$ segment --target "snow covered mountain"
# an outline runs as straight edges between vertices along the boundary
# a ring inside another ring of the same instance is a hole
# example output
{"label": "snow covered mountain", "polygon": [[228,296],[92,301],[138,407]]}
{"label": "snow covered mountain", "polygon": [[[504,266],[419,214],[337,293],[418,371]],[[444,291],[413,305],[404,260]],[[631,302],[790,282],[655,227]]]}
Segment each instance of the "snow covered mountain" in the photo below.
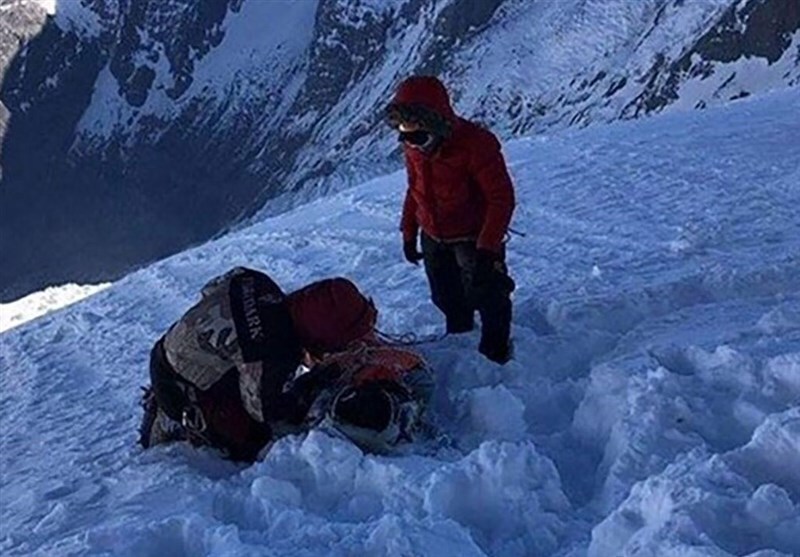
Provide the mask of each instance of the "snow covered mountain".
{"label": "snow covered mountain", "polygon": [[509,265],[517,283],[514,325],[516,360],[501,368],[476,355],[476,333],[419,346],[437,372],[433,410],[451,445],[422,447],[394,457],[376,457],[318,431],[281,439],[263,460],[246,469],[220,460],[214,454],[179,445],[143,451],[135,445],[139,388],[146,380],[151,343],[196,300],[204,281],[238,264],[264,269],[288,290],[333,274],[350,276],[377,302],[383,331],[426,334],[442,329],[441,318],[428,300],[424,272],[403,262],[395,219],[405,186],[403,172],[396,172],[258,223],[138,271],[84,301],[0,335],[0,552],[5,556],[340,556],[785,557],[800,555],[800,227],[800,141],[800,90],[794,89],[698,111],[673,111],[646,119],[543,134],[508,142],[506,150],[520,199],[514,225],[528,233],[509,244]]}
{"label": "snow covered mountain", "polygon": [[[0,26],[16,30],[22,13],[35,13],[44,27],[17,52],[20,33],[2,36],[4,77],[0,99],[8,111],[3,140],[0,235],[0,299],[10,299],[53,282],[105,280],[139,263],[205,239],[266,205],[267,212],[376,175],[398,166],[395,141],[381,123],[381,110],[399,79],[411,73],[439,73],[452,88],[457,106],[464,114],[484,121],[506,138],[594,122],[637,117],[670,108],[703,107],[771,89],[797,86],[800,74],[800,9],[796,0],[445,0],[303,0],[294,2],[250,0],[57,0],[53,17],[46,18],[32,0],[2,0]],[[266,202],[285,192],[284,203]]]}

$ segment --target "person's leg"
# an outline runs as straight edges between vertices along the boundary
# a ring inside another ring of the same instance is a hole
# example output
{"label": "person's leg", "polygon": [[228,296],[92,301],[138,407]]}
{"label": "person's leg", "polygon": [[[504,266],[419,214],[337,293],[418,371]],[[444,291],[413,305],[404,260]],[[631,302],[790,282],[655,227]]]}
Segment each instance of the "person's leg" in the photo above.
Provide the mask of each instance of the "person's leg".
{"label": "person's leg", "polygon": [[139,442],[143,448],[149,448],[156,445],[175,441],[186,440],[186,433],[180,422],[181,414],[185,398],[183,392],[179,387],[178,380],[168,363],[164,354],[163,337],[155,345],[151,352],[150,366],[151,386],[145,388],[142,399],[143,415],[139,430]]}
{"label": "person's leg", "polygon": [[510,295],[514,288],[513,280],[508,276],[504,252],[491,273],[481,282],[476,281],[477,250],[473,242],[456,243],[455,256],[461,271],[465,292],[481,315],[482,327],[479,351],[491,360],[501,363],[507,362],[511,357],[510,330],[512,315],[512,306]]}
{"label": "person's leg", "polygon": [[182,418],[182,412],[189,402],[186,392],[187,384],[177,374],[167,360],[164,345],[166,337],[162,337],[156,343],[151,351],[150,360],[150,378],[154,397],[162,411],[173,420],[180,422]]}
{"label": "person's leg", "polygon": [[448,333],[461,333],[471,331],[474,327],[474,309],[465,292],[460,270],[452,246],[438,242],[423,234],[421,243],[424,260],[424,264],[430,287],[432,302],[445,314]]}

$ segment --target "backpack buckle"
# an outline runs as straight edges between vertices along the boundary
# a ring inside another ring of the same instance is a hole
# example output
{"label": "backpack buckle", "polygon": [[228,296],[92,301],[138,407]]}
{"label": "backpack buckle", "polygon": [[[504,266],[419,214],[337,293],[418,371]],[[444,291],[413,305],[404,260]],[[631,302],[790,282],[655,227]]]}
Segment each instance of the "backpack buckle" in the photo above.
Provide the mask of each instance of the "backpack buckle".
{"label": "backpack buckle", "polygon": [[207,428],[207,424],[205,420],[201,409],[195,404],[185,407],[182,413],[181,424],[187,429],[195,433],[203,433]]}

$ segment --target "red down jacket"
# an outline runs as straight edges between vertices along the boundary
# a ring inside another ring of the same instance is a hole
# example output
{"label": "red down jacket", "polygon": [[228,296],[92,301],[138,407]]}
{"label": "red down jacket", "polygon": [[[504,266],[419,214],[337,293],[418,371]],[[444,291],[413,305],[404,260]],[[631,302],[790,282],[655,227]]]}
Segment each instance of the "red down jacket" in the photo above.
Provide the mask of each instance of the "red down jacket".
{"label": "red down jacket", "polygon": [[450,122],[451,134],[431,155],[408,146],[404,147],[409,183],[404,205],[401,227],[405,241],[415,240],[420,228],[428,235],[437,240],[450,240],[469,239],[476,240],[478,248],[499,252],[515,206],[514,191],[497,138],[489,131],[456,115],[451,106],[449,96],[443,84],[435,77],[420,76],[407,79],[398,88],[392,104],[403,105],[420,105],[436,112]]}

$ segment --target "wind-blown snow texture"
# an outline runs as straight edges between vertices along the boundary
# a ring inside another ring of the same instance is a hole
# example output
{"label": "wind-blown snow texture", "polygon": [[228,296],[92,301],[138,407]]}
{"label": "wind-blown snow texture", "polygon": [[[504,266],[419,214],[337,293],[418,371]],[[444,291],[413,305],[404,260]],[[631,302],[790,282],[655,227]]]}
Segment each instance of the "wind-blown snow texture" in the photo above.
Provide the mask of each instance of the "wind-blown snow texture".
{"label": "wind-blown snow texture", "polygon": [[800,200],[800,91],[791,91],[701,112],[665,114],[646,121],[620,123],[511,142],[505,146],[520,198],[514,225],[528,234],[510,243],[510,265],[519,285],[515,300],[516,360],[502,368],[477,356],[474,333],[420,347],[437,372],[434,412],[453,445],[427,448],[392,457],[366,456],[350,443],[317,432],[281,439],[263,461],[245,469],[182,445],[143,451],[136,446],[138,386],[146,382],[148,351],[153,341],[192,303],[205,280],[239,263],[265,269],[288,290],[336,273],[352,277],[379,305],[383,330],[428,334],[441,329],[441,319],[427,299],[423,272],[402,262],[397,223],[405,176],[398,172],[255,225],[142,270],[81,303],[0,336],[0,551],[5,555],[268,555],[593,556],[776,556],[800,554],[800,220],[796,217]]}

